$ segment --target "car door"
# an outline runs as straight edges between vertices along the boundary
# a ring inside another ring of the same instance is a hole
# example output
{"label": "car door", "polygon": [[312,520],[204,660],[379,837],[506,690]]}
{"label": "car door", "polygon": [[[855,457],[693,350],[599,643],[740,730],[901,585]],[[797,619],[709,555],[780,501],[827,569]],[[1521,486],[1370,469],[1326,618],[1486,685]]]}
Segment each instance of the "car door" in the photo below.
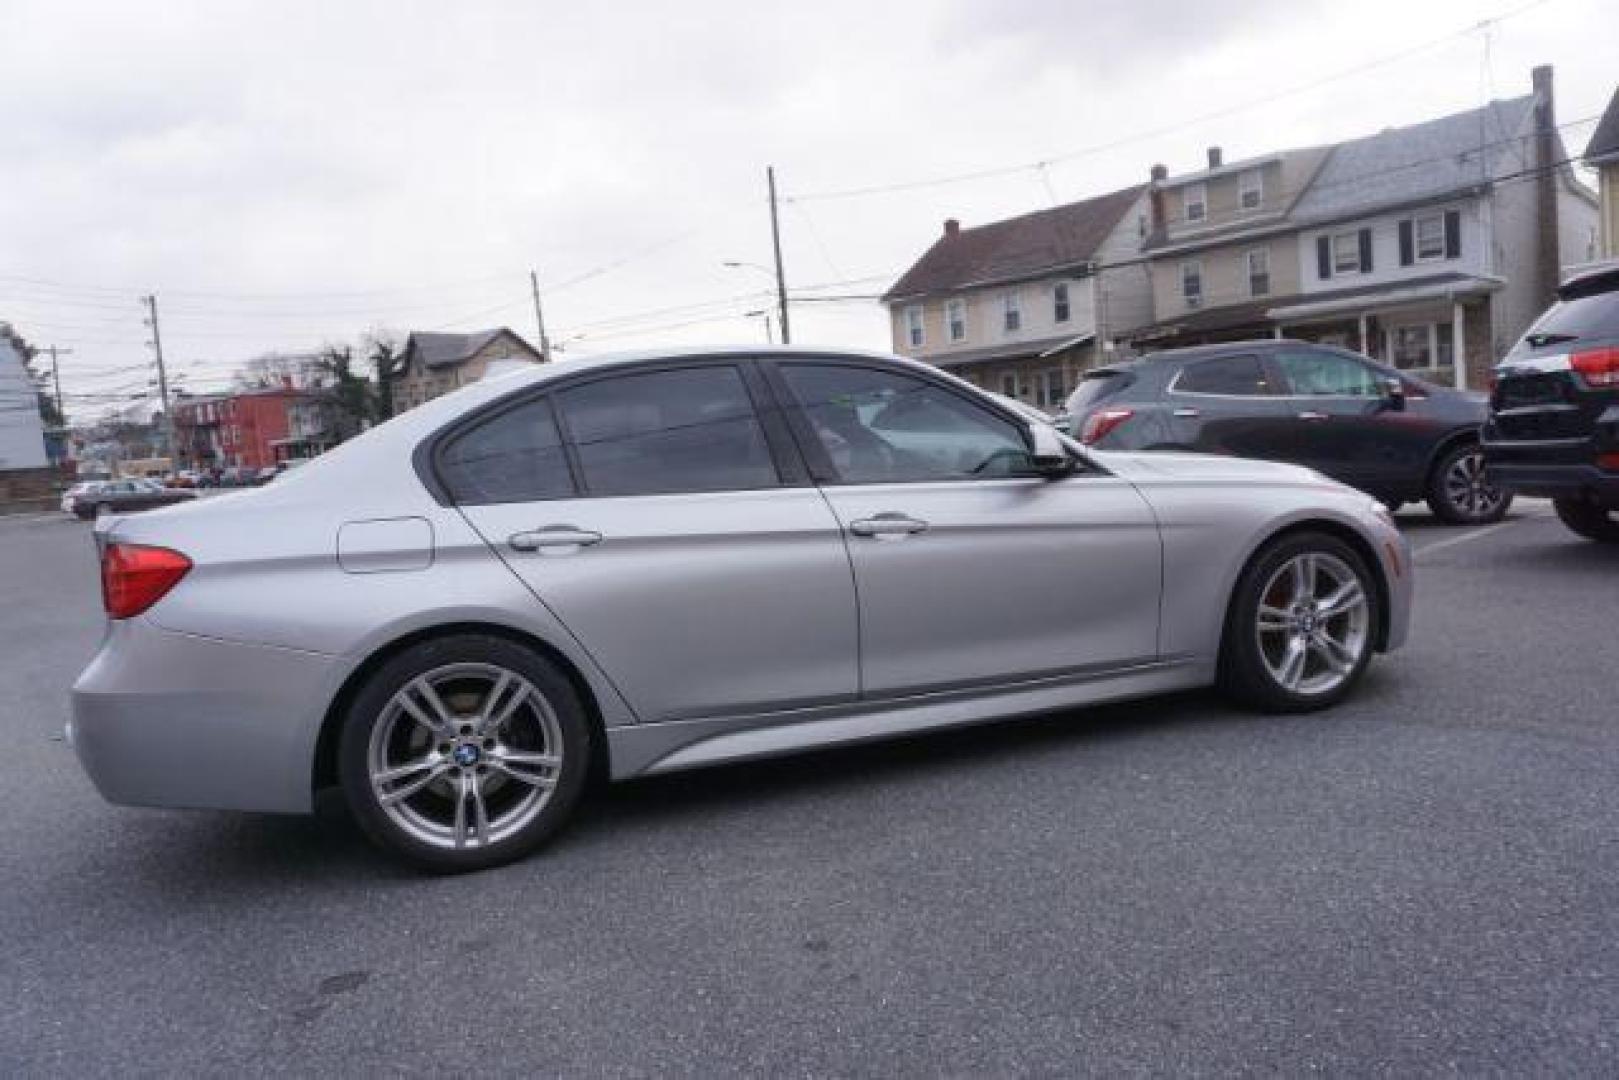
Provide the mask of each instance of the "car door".
{"label": "car door", "polygon": [[582,378],[481,420],[443,442],[434,454],[439,477],[471,525],[594,657],[644,722],[759,711],[852,700],[858,689],[855,598],[851,571],[837,522],[803,470],[777,413],[757,407],[753,376],[731,363],[688,363],[657,369],[639,367]]}
{"label": "car door", "polygon": [[1274,349],[1268,359],[1284,394],[1283,401],[1290,417],[1291,439],[1290,459],[1373,494],[1401,490],[1409,485],[1409,474],[1424,468],[1427,460],[1423,447],[1426,437],[1416,418],[1391,408],[1380,371],[1346,353],[1303,345]]}
{"label": "car door", "polygon": [[1255,352],[1239,352],[1187,362],[1168,382],[1165,393],[1175,444],[1204,452],[1259,459],[1286,460],[1289,451],[1291,414],[1278,396],[1274,380]]}
{"label": "car door", "polygon": [[1013,417],[955,385],[922,374],[848,360],[780,361],[772,371],[797,436],[847,537],[859,602],[862,691],[875,697],[1088,673],[1156,658],[1162,549],[1154,519],[1143,498],[1128,483],[1095,469],[1057,480],[1030,475],[1026,431]]}

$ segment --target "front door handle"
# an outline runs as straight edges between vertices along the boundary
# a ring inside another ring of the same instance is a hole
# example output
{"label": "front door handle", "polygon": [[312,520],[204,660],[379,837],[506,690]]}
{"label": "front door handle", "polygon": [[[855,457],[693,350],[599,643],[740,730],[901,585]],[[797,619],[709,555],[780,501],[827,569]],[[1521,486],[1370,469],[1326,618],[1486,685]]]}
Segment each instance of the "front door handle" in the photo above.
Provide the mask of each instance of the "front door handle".
{"label": "front door handle", "polygon": [[515,533],[508,538],[508,543],[512,549],[521,552],[537,552],[543,555],[560,554],[569,554],[602,541],[602,533],[582,529],[569,525],[547,525],[534,530]]}
{"label": "front door handle", "polygon": [[1188,407],[1174,408],[1172,415],[1176,418],[1197,418],[1201,415],[1199,409]]}
{"label": "front door handle", "polygon": [[897,512],[883,512],[870,518],[860,519],[850,522],[849,530],[854,536],[884,540],[899,539],[912,534],[920,533],[928,528],[928,523]]}
{"label": "front door handle", "polygon": [[1297,414],[1298,419],[1308,421],[1324,421],[1329,419],[1329,414],[1317,411],[1306,410]]}

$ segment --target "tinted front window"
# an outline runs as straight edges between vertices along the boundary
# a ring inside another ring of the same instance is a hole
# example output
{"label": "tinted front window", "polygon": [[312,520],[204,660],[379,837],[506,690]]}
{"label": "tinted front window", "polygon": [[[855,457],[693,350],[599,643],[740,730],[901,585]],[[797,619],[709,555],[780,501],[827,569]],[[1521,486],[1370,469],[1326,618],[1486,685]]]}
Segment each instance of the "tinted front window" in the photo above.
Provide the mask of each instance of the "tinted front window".
{"label": "tinted front window", "polygon": [[451,441],[439,457],[439,473],[455,502],[465,504],[504,503],[570,497],[575,491],[549,400],[541,398],[501,413]]}
{"label": "tinted front window", "polygon": [[1019,475],[1029,468],[1029,454],[1019,427],[952,391],[909,375],[840,365],[789,364],[782,367],[783,376],[842,481],[853,483],[906,482]]}
{"label": "tinted front window", "polygon": [[1186,366],[1175,381],[1173,389],[1179,392],[1248,397],[1273,395],[1275,391],[1269,384],[1260,361],[1254,355],[1234,355],[1199,361]]}
{"label": "tinted front window", "polygon": [[1382,392],[1376,373],[1362,364],[1343,356],[1319,350],[1280,350],[1272,355],[1287,382],[1287,392],[1294,396],[1379,397]]}
{"label": "tinted front window", "polygon": [[740,373],[733,367],[716,366],[627,375],[603,379],[557,394],[558,407],[577,452],[586,494],[601,496],[750,489],[777,486],[779,478],[763,432]]}

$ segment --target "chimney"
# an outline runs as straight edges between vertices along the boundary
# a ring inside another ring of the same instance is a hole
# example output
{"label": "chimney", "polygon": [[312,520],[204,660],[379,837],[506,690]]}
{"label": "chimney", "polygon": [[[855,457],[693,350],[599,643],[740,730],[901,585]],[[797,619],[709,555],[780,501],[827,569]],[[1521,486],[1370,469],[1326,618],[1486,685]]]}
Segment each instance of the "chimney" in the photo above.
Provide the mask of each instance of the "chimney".
{"label": "chimney", "polygon": [[1218,146],[1212,146],[1207,149],[1207,158],[1209,170],[1220,168],[1223,162],[1223,158],[1222,149]]}
{"label": "chimney", "polygon": [[944,220],[943,233],[945,238],[953,238],[959,235],[960,229],[960,223],[958,219],[952,218]]}
{"label": "chimney", "polygon": [[1552,65],[1541,65],[1532,69],[1532,86],[1534,93],[1533,119],[1534,163],[1536,170],[1536,308],[1543,308],[1553,302],[1560,275],[1558,212],[1558,186],[1562,167],[1558,162],[1558,147]]}
{"label": "chimney", "polygon": [[1151,167],[1150,176],[1152,182],[1149,191],[1149,235],[1161,235],[1164,231],[1166,220],[1163,191],[1161,185],[1167,178],[1167,168],[1162,164],[1155,164]]}

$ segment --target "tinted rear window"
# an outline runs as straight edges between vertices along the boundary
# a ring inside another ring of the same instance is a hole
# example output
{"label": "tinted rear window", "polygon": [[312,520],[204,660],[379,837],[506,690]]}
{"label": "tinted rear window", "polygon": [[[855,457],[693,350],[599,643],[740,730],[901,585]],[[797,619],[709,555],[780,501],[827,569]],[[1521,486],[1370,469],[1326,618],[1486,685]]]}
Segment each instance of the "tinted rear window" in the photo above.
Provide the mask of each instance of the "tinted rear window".
{"label": "tinted rear window", "polygon": [[1067,400],[1066,408],[1069,413],[1076,414],[1122,391],[1134,383],[1135,375],[1126,372],[1110,371],[1092,371],[1084,374],[1078,386]]}
{"label": "tinted rear window", "polygon": [[1173,383],[1172,389],[1179,392],[1229,396],[1268,396],[1273,394],[1258,358],[1253,355],[1234,355],[1203,360],[1187,365]]}
{"label": "tinted rear window", "polygon": [[1542,338],[1553,339],[1545,342],[1546,347],[1556,344],[1619,336],[1619,290],[1554,303],[1528,331],[1519,346],[1540,347]]}
{"label": "tinted rear window", "polygon": [[439,472],[454,501],[461,504],[487,504],[562,498],[574,495],[574,486],[549,399],[541,398],[507,410],[452,440],[439,458]]}

